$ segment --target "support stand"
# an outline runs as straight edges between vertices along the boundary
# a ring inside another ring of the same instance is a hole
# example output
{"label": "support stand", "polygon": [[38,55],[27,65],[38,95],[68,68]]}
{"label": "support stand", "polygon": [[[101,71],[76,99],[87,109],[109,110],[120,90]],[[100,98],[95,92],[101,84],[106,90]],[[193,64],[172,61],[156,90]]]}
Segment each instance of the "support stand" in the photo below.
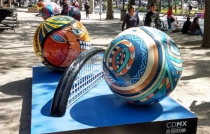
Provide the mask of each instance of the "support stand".
{"label": "support stand", "polygon": [[147,106],[134,106],[126,103],[115,96],[111,91],[104,80],[103,80],[95,86],[88,92],[80,98],[73,104],[66,109],[66,114],[62,117],[53,117],[49,115],[53,96],[59,80],[60,80],[62,73],[55,72],[49,69],[44,66],[39,66],[37,67],[33,67],[32,92],[32,105],[31,116],[31,134],[52,133],[69,134],[82,133],[80,134],[88,133],[92,134],[107,133],[117,134],[136,133],[144,133],[167,134],[196,134],[197,124],[197,117],[192,113],[186,109],[169,97],[166,98],[159,103],[157,103]]}

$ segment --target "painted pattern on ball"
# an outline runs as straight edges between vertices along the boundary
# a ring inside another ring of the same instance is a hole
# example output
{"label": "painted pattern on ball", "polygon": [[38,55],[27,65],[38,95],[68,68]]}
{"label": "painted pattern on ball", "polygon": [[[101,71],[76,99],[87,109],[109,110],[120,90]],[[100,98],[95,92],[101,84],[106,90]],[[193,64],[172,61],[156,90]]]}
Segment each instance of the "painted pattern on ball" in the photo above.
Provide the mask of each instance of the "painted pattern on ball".
{"label": "painted pattern on ball", "polygon": [[170,37],[166,34],[159,30],[153,28],[147,27],[137,27],[128,29],[119,34],[110,44],[106,50],[103,65],[103,71],[106,81],[113,93],[117,95],[118,97],[126,100],[131,103],[142,105],[151,104],[155,102],[159,102],[172,92],[176,86],[181,76],[182,70],[182,64],[181,55],[176,45]]}
{"label": "painted pattern on ball", "polygon": [[81,14],[78,8],[77,8],[73,6],[67,6],[63,7],[63,8],[61,12],[61,15],[66,15],[71,17],[79,21],[81,20]]}
{"label": "painted pattern on ball", "polygon": [[37,6],[37,8],[38,8],[41,15],[44,20],[47,20],[45,19],[52,17],[50,16],[54,16],[56,14],[60,14],[60,9],[59,11],[60,6],[53,2],[46,3],[44,2],[39,2]]}
{"label": "painted pattern on ball", "polygon": [[36,54],[45,66],[46,66],[55,70],[59,70],[63,71],[81,52],[87,50],[85,49],[90,49],[91,46],[90,39],[88,32],[84,26],[78,21],[77,21],[70,17],[66,16],[54,16],[50,18],[49,18],[42,23],[37,29],[34,35],[34,50]]}

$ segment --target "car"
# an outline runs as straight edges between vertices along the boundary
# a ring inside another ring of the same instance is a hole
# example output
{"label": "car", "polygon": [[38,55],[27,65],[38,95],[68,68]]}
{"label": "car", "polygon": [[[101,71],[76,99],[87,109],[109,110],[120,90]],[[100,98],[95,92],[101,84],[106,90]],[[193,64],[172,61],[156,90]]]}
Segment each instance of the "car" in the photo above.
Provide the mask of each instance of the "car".
{"label": "car", "polygon": [[148,2],[146,1],[142,1],[141,4],[142,7],[146,7]]}
{"label": "car", "polygon": [[[188,5],[184,3],[183,5],[183,9],[187,9],[187,7]],[[182,7],[180,6],[182,6],[180,2],[178,6],[177,4],[177,8],[181,9]]]}
{"label": "car", "polygon": [[189,5],[190,4],[193,8],[197,8],[198,6],[198,2],[196,1],[190,1],[185,4]]}

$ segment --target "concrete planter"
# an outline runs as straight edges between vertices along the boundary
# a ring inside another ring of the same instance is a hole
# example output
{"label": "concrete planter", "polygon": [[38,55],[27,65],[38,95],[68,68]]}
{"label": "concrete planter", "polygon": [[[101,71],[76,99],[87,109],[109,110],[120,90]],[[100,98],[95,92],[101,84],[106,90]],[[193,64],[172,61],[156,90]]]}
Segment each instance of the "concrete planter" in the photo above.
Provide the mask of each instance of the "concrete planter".
{"label": "concrete planter", "polygon": [[28,12],[33,13],[37,13],[38,11],[38,9],[33,7],[28,7]]}
{"label": "concrete planter", "polygon": [[8,4],[3,4],[3,7],[8,7]]}

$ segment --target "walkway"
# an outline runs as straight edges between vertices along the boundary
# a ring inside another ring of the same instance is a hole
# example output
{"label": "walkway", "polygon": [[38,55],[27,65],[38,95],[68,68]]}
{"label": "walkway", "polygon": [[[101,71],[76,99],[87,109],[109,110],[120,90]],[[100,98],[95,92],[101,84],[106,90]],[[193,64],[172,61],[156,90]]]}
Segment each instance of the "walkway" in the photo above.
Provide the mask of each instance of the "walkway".
{"label": "walkway", "polygon": [[[39,61],[34,54],[32,42],[34,33],[36,29],[42,21],[40,17],[35,17],[35,14],[28,13],[23,9],[18,13],[20,22],[20,27],[14,34],[12,30],[0,33],[0,132],[3,134],[14,134],[18,133],[23,134],[29,134],[30,130],[31,102],[32,66],[37,65],[41,65]],[[181,80],[175,90],[170,96],[186,108],[190,110],[199,117],[198,128],[198,134],[210,134],[210,91],[209,89],[210,85],[209,80],[210,82],[210,49],[207,49],[200,47],[202,38],[193,36],[184,36],[180,34],[176,34],[168,33],[174,40],[177,44],[182,54],[183,64],[183,74]],[[82,19],[82,22],[88,30],[94,46],[102,47],[106,47],[109,42],[119,33],[121,32],[121,22],[117,19],[109,21],[104,21],[96,20],[100,16],[91,15],[89,20]],[[82,14],[84,17],[84,12]]]}

